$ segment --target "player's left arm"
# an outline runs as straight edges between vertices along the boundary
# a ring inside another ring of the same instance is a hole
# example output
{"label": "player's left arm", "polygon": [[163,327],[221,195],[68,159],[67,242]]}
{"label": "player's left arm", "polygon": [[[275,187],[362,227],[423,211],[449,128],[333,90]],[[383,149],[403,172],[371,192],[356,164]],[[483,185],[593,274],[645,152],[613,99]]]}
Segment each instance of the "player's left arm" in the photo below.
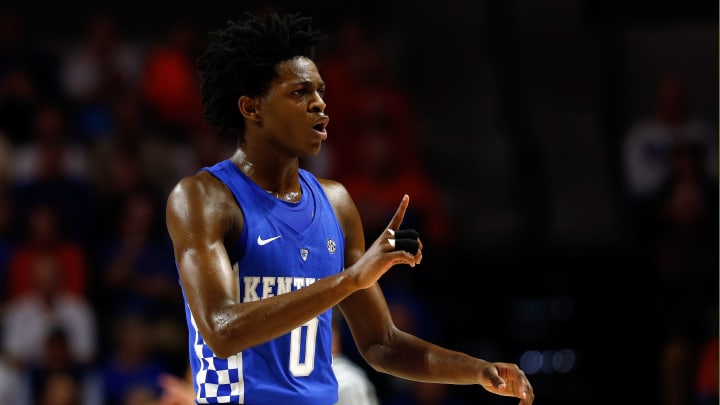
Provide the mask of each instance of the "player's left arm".
{"label": "player's left arm", "polygon": [[[480,384],[488,391],[499,395],[519,397],[521,405],[530,405],[534,398],[533,390],[523,371],[515,364],[490,362],[456,351],[446,349],[398,329],[393,322],[388,306],[380,287],[377,283],[372,287],[357,291],[343,300],[338,305],[347,322],[359,351],[371,367],[380,372],[411,380],[434,383],[457,384]],[[323,181],[326,192],[332,204],[345,235],[345,268],[353,265],[365,252],[365,242],[361,218],[355,205],[346,189],[338,183]]]}

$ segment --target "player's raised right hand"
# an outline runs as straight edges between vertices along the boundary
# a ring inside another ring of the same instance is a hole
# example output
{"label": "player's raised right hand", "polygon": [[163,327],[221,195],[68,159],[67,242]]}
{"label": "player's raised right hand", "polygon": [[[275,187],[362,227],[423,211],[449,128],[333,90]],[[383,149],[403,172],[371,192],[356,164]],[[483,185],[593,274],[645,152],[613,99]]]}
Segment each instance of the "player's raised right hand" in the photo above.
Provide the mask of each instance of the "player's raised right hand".
{"label": "player's raised right hand", "polygon": [[399,264],[406,264],[414,267],[422,261],[422,242],[415,232],[417,247],[415,254],[403,249],[412,246],[409,250],[415,250],[414,240],[397,240],[395,234],[400,228],[409,204],[409,197],[406,193],[402,199],[394,215],[385,229],[356,263],[347,270],[354,272],[361,289],[371,286],[392,267]]}

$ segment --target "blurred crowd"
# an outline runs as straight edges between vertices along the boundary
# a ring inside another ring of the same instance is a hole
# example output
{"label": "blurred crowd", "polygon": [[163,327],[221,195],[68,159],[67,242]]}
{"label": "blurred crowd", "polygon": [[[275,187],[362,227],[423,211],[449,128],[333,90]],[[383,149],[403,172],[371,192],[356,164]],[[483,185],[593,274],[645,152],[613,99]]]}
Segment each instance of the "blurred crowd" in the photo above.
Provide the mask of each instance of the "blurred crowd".
{"label": "blurred crowd", "polygon": [[162,373],[181,373],[185,366],[186,336],[182,301],[172,252],[164,226],[164,200],[170,187],[182,176],[227,155],[233,145],[215,136],[214,131],[203,125],[193,61],[203,40],[190,24],[178,21],[167,27],[164,36],[140,44],[127,40],[111,15],[96,14],[88,18],[80,39],[58,38],[38,44],[31,42],[21,17],[9,12],[0,15],[0,246],[2,365],[9,377],[0,379],[0,402],[23,404],[143,404],[153,400],[161,393],[156,381]]}
{"label": "blurred crowd", "polygon": [[[187,342],[183,303],[172,251],[164,226],[164,203],[169,190],[181,177],[228,157],[235,148],[235,139],[225,139],[203,121],[194,60],[203,49],[205,32],[186,20],[172,20],[154,36],[132,41],[110,14],[89,15],[79,38],[61,37],[34,44],[19,15],[0,11],[0,335],[0,403],[27,405],[152,405],[161,397],[160,377],[165,374],[185,375]],[[680,78],[668,76],[659,84],[654,116],[638,118],[622,143],[626,219],[633,238],[627,266],[639,270],[642,288],[628,280],[617,280],[615,294],[633,300],[619,317],[635,321],[629,341],[650,367],[638,389],[665,405],[703,405],[717,402],[718,234],[717,127],[691,115],[691,95]],[[331,33],[332,43],[320,54],[319,67],[328,87],[329,139],[319,155],[302,163],[315,174],[344,182],[362,214],[369,241],[385,227],[404,192],[412,197],[404,226],[419,229],[429,253],[422,272],[392,271],[382,281],[399,327],[439,342],[455,341],[444,333],[441,301],[451,308],[453,292],[442,288],[432,273],[448,271],[443,263],[459,263],[452,250],[452,225],[461,223],[448,209],[442,187],[431,180],[422,158],[425,136],[412,101],[393,74],[393,61],[362,24],[350,21]],[[459,405],[470,402],[447,386],[402,382],[371,374],[384,405]],[[356,359],[350,338],[344,340],[349,357]]]}

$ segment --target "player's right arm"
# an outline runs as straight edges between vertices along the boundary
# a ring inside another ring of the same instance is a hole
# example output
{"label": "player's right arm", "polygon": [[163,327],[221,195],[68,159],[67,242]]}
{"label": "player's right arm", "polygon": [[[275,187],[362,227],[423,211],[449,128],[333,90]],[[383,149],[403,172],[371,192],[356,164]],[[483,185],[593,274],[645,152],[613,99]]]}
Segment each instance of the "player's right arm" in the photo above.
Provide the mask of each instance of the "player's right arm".
{"label": "player's right arm", "polygon": [[228,238],[236,238],[242,228],[243,217],[234,212],[239,210],[226,186],[209,173],[202,172],[195,175],[184,178],[175,186],[168,197],[166,209],[166,225],[172,242],[182,287],[198,329],[205,340],[214,350],[222,348],[215,336],[222,333],[226,309],[238,304],[239,286],[227,253],[225,242]]}
{"label": "player's right arm", "polygon": [[[251,302],[240,302],[238,275],[234,272],[226,248],[235,243],[240,236],[243,224],[242,212],[229,189],[220,181],[206,171],[181,180],[169,195],[166,210],[166,223],[173,246],[181,283],[191,312],[201,335],[217,356],[226,357],[278,337],[300,326],[338,303],[356,291],[368,288],[394,264],[414,264],[414,257],[402,251],[396,251],[384,240],[368,251],[368,255],[346,271],[320,279],[308,286],[291,292]],[[399,226],[407,206],[406,202],[401,205],[392,221]]]}

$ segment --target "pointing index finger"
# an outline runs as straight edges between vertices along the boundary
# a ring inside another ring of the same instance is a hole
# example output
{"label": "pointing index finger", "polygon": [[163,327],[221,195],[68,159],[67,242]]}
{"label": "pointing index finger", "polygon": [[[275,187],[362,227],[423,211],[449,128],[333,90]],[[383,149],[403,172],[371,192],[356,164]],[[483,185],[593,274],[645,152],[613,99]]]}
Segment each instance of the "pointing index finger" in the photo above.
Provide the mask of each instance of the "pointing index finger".
{"label": "pointing index finger", "polygon": [[403,221],[409,202],[409,196],[406,194],[404,194],[400,203],[397,209],[388,226],[389,229],[394,230],[398,230]]}

